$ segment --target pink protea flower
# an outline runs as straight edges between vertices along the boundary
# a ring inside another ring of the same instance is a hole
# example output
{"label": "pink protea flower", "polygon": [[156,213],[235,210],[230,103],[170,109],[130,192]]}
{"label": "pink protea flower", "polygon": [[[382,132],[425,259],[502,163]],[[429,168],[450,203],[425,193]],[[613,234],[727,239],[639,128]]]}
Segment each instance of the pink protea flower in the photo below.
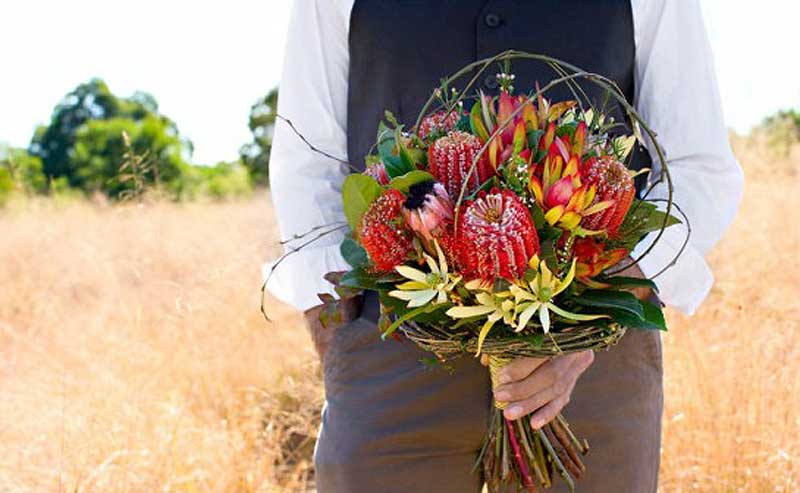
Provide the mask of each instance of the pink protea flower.
{"label": "pink protea flower", "polygon": [[453,205],[444,187],[439,183],[431,181],[419,183],[411,186],[403,208],[403,214],[408,227],[429,242],[441,237],[452,225],[454,215],[453,210]]}
{"label": "pink protea flower", "polygon": [[442,110],[424,117],[420,125],[418,134],[420,138],[424,140],[432,134],[451,132],[456,126],[462,115],[456,110],[449,112]]}
{"label": "pink protea flower", "polygon": [[469,174],[469,182],[465,191],[466,195],[476,190],[480,185],[494,174],[494,169],[491,165],[485,153],[479,159],[474,170],[470,173],[474,159],[478,154],[482,147],[480,140],[475,136],[465,132],[454,131],[438,139],[428,148],[428,162],[429,170],[436,180],[443,184],[450,197],[456,198],[460,196],[464,182]]}
{"label": "pink protea flower", "polygon": [[466,207],[460,216],[457,230],[456,253],[461,270],[467,278],[478,278],[491,281],[498,277],[513,280],[521,278],[528,267],[529,260],[539,252],[539,239],[529,211],[516,194],[509,190],[501,190],[494,189],[489,193],[481,192],[476,200],[467,202]]}
{"label": "pink protea flower", "polygon": [[383,161],[378,161],[368,165],[363,173],[375,179],[378,183],[382,185],[386,185],[389,183],[390,179],[384,165]]}
{"label": "pink protea flower", "polygon": [[412,249],[412,242],[410,233],[402,227],[402,208],[405,198],[401,192],[395,189],[389,189],[374,201],[363,216],[358,226],[358,236],[360,241],[374,265],[375,270],[382,272],[388,272],[393,271],[395,267],[402,264],[407,260]]}

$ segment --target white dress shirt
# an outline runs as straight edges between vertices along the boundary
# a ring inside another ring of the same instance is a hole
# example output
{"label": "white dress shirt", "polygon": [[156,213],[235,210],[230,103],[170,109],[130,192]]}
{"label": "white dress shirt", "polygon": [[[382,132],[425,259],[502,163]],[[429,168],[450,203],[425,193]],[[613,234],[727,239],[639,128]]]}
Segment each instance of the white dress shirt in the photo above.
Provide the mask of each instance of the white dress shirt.
{"label": "white dress shirt", "polygon": [[[674,200],[688,216],[692,230],[689,245],[676,264],[655,279],[663,302],[688,314],[693,313],[709,293],[714,278],[703,256],[717,243],[735,215],[743,188],[743,174],[730,149],[723,117],[712,56],[698,0],[632,0],[636,51],[635,84],[635,107],[654,131],[666,153],[674,185]],[[347,104],[349,59],[348,40],[350,13],[354,0],[295,0],[289,27],[283,73],[279,91],[278,113],[292,121],[296,128],[319,149],[347,160]],[[314,152],[283,121],[277,121],[270,163],[271,192],[282,238],[291,238],[320,226],[345,222],[339,190],[348,171],[339,163]],[[302,311],[320,303],[316,293],[336,293],[322,276],[327,272],[350,269],[338,250],[344,232],[326,236],[285,259],[274,272],[266,287],[279,299]],[[646,276],[652,276],[668,265],[684,242],[686,231],[683,225],[670,227],[640,266]],[[666,197],[666,185],[660,185],[650,197]],[[650,244],[647,238],[633,253],[634,258]],[[264,265],[265,277],[273,264]],[[658,157],[649,145],[655,163]],[[364,156],[351,156],[354,161]]]}

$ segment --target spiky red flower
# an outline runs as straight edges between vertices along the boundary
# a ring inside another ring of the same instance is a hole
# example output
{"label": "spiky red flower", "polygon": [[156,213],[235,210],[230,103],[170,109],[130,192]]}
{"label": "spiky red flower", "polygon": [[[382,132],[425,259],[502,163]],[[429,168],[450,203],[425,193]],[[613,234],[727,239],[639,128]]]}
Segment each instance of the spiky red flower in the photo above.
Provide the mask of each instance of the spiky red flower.
{"label": "spiky red flower", "polygon": [[493,280],[497,277],[513,280],[522,277],[528,267],[528,261],[539,252],[539,239],[529,211],[516,194],[509,190],[501,190],[494,189],[489,193],[481,192],[476,200],[467,202],[465,208],[459,218],[457,232],[457,255],[460,267],[467,278]]}
{"label": "spiky red flower", "polygon": [[430,135],[438,133],[447,133],[455,129],[462,115],[457,111],[448,112],[443,110],[425,116],[420,124],[418,133],[419,137],[424,140]]}
{"label": "spiky red flower", "polygon": [[384,165],[383,161],[379,161],[368,165],[363,173],[375,179],[378,183],[382,185],[386,185],[389,183],[390,179]]}
{"label": "spiky red flower", "polygon": [[469,174],[469,180],[465,194],[471,193],[495,173],[485,153],[479,159],[474,170],[470,173],[474,159],[478,154],[482,147],[480,140],[475,136],[465,132],[454,131],[438,139],[429,147],[428,156],[428,162],[429,170],[436,180],[444,185],[450,197],[456,200],[461,195],[462,187]]}
{"label": "spiky red flower", "polygon": [[376,271],[389,272],[406,261],[412,248],[412,241],[410,233],[403,228],[402,209],[405,198],[401,192],[395,189],[389,189],[374,201],[363,216],[358,227],[358,233],[360,241],[374,265]]}
{"label": "spiky red flower", "polygon": [[586,184],[597,187],[594,202],[613,201],[611,206],[600,212],[588,216],[583,219],[581,226],[590,230],[600,230],[605,229],[610,235],[614,235],[623,221],[631,205],[635,195],[634,180],[625,165],[610,157],[606,157],[598,159],[591,159],[586,162],[582,170],[582,176]]}

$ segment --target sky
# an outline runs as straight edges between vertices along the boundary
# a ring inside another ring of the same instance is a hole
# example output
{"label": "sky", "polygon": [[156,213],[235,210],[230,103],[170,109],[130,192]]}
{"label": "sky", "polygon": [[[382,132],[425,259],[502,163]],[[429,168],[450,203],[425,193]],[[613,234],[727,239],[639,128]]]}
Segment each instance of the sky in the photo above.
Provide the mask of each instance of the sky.
{"label": "sky", "polygon": [[[115,0],[30,0],[1,2],[0,7],[0,45],[2,52],[0,75],[0,141],[16,146],[26,146],[36,126],[47,122],[54,106],[69,90],[93,77],[103,78],[117,96],[127,96],[140,89],[156,96],[162,112],[177,123],[182,134],[195,142],[194,162],[208,164],[237,158],[239,147],[251,139],[247,124],[250,105],[279,83],[291,0],[227,0],[223,2],[190,2],[183,0],[140,0],[132,3]],[[795,50],[800,6],[798,0],[761,0],[752,3],[739,0],[701,0],[716,61],[727,126],[743,133],[767,115],[783,108],[800,107],[800,64]]]}

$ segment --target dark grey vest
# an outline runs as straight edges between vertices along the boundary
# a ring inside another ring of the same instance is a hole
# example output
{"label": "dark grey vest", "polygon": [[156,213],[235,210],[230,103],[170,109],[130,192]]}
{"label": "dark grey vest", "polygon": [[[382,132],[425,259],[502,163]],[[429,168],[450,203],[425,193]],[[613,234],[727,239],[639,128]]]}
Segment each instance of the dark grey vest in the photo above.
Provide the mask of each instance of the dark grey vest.
{"label": "dark grey vest", "polygon": [[[408,126],[413,124],[422,106],[443,77],[450,75],[469,63],[512,49],[545,54],[562,60],[588,71],[604,75],[617,83],[629,102],[633,102],[635,50],[634,31],[630,0],[356,0],[351,15],[349,47],[350,57],[348,120],[348,148],[351,164],[358,169],[364,168],[363,158],[374,144],[377,126],[387,108]],[[515,87],[519,93],[531,92],[537,81],[543,85],[556,77],[552,70],[543,63],[519,60],[512,63],[512,72],[516,74]],[[585,81],[581,86],[597,104],[604,100],[603,90]],[[496,93],[496,68],[492,67],[482,82],[481,89]],[[546,94],[552,100],[574,99],[568,87],[563,85]],[[633,159],[633,168],[649,166],[649,155],[637,152]],[[612,106],[611,111],[621,121],[619,109]]]}

